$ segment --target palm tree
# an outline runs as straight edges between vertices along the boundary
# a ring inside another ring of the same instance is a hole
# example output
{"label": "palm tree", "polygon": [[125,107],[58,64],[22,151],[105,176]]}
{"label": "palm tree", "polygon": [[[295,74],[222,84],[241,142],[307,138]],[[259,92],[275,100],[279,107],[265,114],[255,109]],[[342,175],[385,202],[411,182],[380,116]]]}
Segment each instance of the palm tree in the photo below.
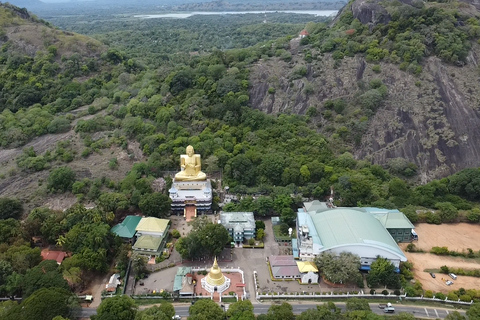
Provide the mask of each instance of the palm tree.
{"label": "palm tree", "polygon": [[60,247],[64,247],[62,246],[64,245],[66,241],[66,237],[62,235],[60,235],[58,239],[56,241],[56,245]]}
{"label": "palm tree", "polygon": [[63,277],[69,284],[72,288],[79,284],[81,284],[83,282],[81,277],[82,273],[81,269],[78,267],[73,267],[69,269],[64,271],[63,273]]}

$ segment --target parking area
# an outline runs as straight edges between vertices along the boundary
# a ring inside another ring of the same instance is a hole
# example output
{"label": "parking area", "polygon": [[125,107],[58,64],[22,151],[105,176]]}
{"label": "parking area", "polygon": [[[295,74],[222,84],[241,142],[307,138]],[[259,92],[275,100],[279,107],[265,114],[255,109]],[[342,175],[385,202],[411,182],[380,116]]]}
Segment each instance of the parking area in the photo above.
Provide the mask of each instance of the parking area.
{"label": "parking area", "polygon": [[[322,282],[318,284],[300,285],[297,280],[291,281],[272,281],[267,261],[267,257],[271,255],[282,255],[291,252],[291,248],[282,244],[279,245],[274,239],[271,221],[265,220],[265,225],[266,235],[264,241],[265,246],[264,249],[238,248],[231,249],[232,255],[231,261],[226,253],[219,257],[219,266],[224,269],[232,267],[239,268],[243,270],[245,274],[246,289],[247,293],[251,299],[255,298],[255,289],[253,277],[253,271],[257,272],[260,293],[270,293],[313,292],[352,291],[358,291],[359,289],[355,287],[333,288]],[[135,294],[143,294],[148,292],[165,290],[171,292],[173,288],[173,282],[178,266],[152,273],[148,278],[142,281],[143,285],[136,284]],[[188,232],[190,227],[186,223],[182,217],[172,217],[172,228],[178,229],[182,235]],[[183,266],[199,267],[207,269],[211,267],[213,259],[191,262],[182,262]],[[175,250],[171,258],[161,263],[167,265],[173,263],[180,265],[181,259]],[[230,248],[224,252],[230,252]]]}

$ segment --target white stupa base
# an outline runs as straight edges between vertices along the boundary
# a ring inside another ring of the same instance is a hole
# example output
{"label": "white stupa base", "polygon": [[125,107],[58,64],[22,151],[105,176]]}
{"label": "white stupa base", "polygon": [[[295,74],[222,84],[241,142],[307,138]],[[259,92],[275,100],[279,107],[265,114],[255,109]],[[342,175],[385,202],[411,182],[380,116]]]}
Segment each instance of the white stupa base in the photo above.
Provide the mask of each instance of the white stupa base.
{"label": "white stupa base", "polygon": [[[204,288],[207,292],[212,293],[216,292],[215,291],[221,294],[222,293],[227,290],[230,286],[230,279],[226,277],[225,276],[225,281],[222,285],[218,286],[214,286],[210,284],[206,281],[207,278],[205,277],[201,279],[201,284],[203,289]],[[216,287],[216,291],[215,289]]]}

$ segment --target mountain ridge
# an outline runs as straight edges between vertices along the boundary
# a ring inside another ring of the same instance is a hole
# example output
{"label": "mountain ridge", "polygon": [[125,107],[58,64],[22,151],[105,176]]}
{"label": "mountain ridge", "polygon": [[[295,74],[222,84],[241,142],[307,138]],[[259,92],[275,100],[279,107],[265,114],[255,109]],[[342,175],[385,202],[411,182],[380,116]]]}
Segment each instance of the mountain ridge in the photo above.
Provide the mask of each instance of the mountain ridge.
{"label": "mountain ridge", "polygon": [[[412,33],[398,31],[397,37],[410,37],[411,48],[407,42],[402,48],[393,38],[392,28],[402,24],[403,18],[398,18],[399,8],[384,8],[378,11],[379,1],[369,2],[358,0],[349,3],[335,19],[330,30],[326,27],[315,30],[318,26],[306,26],[311,32],[309,39],[296,38],[290,41],[287,49],[272,61],[264,60],[252,68],[251,105],[267,113],[289,113],[308,114],[318,127],[318,131],[331,137],[342,146],[341,150],[353,153],[357,159],[366,159],[385,166],[396,159],[401,158],[415,164],[419,169],[420,181],[425,183],[433,179],[443,177],[468,167],[480,166],[480,135],[476,129],[480,126],[480,116],[476,94],[480,89],[476,70],[480,53],[476,33],[468,41],[466,33],[478,29],[478,12],[475,6],[465,2],[458,2],[455,14],[444,8],[448,5],[427,3],[426,8],[414,1],[402,1],[402,15],[409,9],[416,19],[423,14],[453,16],[451,38],[464,39],[463,43],[455,40],[445,48],[439,49],[441,36],[434,21],[428,28],[436,33],[432,34],[433,42],[428,43],[428,35],[420,40]],[[425,48],[417,58],[405,61],[406,55],[420,46]],[[346,105],[335,112],[329,104],[340,100]],[[455,44],[458,55],[446,51]],[[350,47],[356,48],[357,52],[348,52]],[[406,50],[403,56],[399,55],[399,50]],[[315,34],[324,34],[316,38]],[[373,81],[377,87],[371,87]],[[378,91],[381,86],[384,93]]]}

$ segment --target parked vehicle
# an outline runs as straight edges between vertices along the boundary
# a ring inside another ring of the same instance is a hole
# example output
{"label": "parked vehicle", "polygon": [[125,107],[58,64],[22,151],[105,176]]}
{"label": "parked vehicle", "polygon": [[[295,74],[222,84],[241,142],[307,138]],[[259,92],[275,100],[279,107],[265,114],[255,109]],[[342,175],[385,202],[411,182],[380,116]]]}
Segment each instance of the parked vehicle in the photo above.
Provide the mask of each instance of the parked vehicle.
{"label": "parked vehicle", "polygon": [[449,286],[455,283],[451,282],[453,281],[448,280],[444,283],[448,286]]}
{"label": "parked vehicle", "polygon": [[454,280],[458,279],[457,278],[457,277],[454,273],[450,273],[449,276]]}
{"label": "parked vehicle", "polygon": [[435,273],[431,272],[430,273],[430,274],[432,278],[436,278],[436,277]]}

